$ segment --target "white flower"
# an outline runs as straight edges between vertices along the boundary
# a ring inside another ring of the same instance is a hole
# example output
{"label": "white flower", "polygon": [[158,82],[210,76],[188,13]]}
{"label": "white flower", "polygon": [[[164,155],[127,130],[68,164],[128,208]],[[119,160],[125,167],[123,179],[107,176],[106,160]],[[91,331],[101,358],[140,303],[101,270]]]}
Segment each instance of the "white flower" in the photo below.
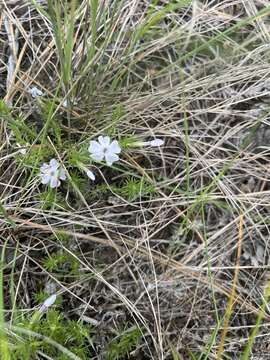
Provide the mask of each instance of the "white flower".
{"label": "white flower", "polygon": [[39,312],[44,312],[48,310],[48,308],[52,306],[56,300],[56,294],[54,294],[52,295],[44,301],[44,302],[41,306],[39,310]]}
{"label": "white flower", "polygon": [[30,88],[29,91],[29,92],[33,98],[36,98],[44,95],[42,91],[35,86],[34,86]]}
{"label": "white flower", "polygon": [[105,158],[107,165],[111,166],[113,163],[119,160],[119,158],[118,154],[120,154],[121,150],[121,149],[117,140],[110,141],[110,137],[106,136],[99,136],[97,141],[90,141],[89,151],[91,155],[92,158],[96,161],[101,161]]}
{"label": "white flower", "polygon": [[95,181],[95,175],[91,170],[87,170],[86,173],[87,176],[93,181]]}
{"label": "white flower", "polygon": [[49,163],[50,164],[45,163],[41,166],[40,171],[41,180],[42,184],[49,184],[51,188],[55,188],[61,185],[60,179],[61,180],[65,180],[66,178],[65,170],[64,169],[59,163],[56,159],[51,159]]}

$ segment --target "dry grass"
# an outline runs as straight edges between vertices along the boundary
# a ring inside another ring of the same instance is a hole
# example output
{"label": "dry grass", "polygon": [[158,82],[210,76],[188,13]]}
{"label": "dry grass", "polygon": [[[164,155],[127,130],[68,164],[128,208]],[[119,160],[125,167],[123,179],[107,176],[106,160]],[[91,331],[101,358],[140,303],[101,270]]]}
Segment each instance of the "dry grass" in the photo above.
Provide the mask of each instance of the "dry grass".
{"label": "dry grass", "polygon": [[[142,333],[141,342],[130,354],[131,359],[173,359],[173,354],[180,359],[216,359],[223,329],[223,322],[236,271],[238,275],[224,347],[224,359],[239,359],[259,313],[269,276],[269,144],[270,140],[269,115],[270,82],[269,77],[269,53],[270,23],[269,12],[256,16],[269,2],[261,0],[237,1],[195,1],[182,7],[169,7],[169,2],[137,0],[99,1],[95,25],[91,17],[94,1],[81,1],[76,10],[71,69],[62,69],[51,21],[44,14],[47,2],[42,0],[39,10],[29,1],[3,1],[0,16],[0,95],[11,109],[10,117],[2,115],[0,133],[0,181],[1,203],[5,210],[0,219],[1,247],[6,247],[4,270],[5,320],[12,322],[15,305],[18,313],[30,314],[37,305],[36,296],[40,291],[62,295],[62,304],[58,307],[67,319],[82,320],[95,328],[91,359],[103,359],[109,343],[124,327],[138,326]],[[27,162],[19,155],[16,140],[11,133],[10,119],[22,118],[29,128],[37,128],[41,135],[27,146],[28,155],[43,150],[44,142],[72,173],[68,163],[70,147],[75,144],[79,148],[98,135],[109,132],[119,139],[134,136],[143,140],[155,136],[166,140],[163,148],[126,150],[120,163],[114,168],[96,168],[98,178],[96,183],[65,184],[58,190],[59,196],[52,207],[45,209],[42,195],[45,190],[37,177],[40,164]],[[60,147],[49,128],[43,139],[42,130],[46,125],[42,100],[32,99],[27,90],[34,85],[43,91],[45,98],[56,101],[50,115],[59,121],[63,141]],[[268,305],[253,347],[253,359],[269,359],[269,312]],[[61,269],[48,269],[48,259],[54,258],[55,254],[66,254],[77,263],[77,271],[72,273],[69,261],[61,265]],[[145,179],[132,198],[130,186],[126,193],[119,191],[130,178]],[[237,265],[238,233],[243,213],[243,239],[241,256]],[[144,192],[145,183],[155,191]],[[69,27],[63,23],[63,34]],[[68,108],[62,105],[68,100]]]}

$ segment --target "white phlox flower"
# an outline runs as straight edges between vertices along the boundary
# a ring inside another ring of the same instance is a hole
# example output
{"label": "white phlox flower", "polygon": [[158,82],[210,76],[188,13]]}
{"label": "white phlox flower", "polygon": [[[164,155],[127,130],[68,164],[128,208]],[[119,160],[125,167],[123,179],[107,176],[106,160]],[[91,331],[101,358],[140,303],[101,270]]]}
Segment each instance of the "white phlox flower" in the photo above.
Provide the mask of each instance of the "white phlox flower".
{"label": "white phlox flower", "polygon": [[41,180],[42,184],[49,184],[50,187],[53,188],[59,187],[61,183],[60,180],[66,180],[66,176],[65,171],[64,169],[56,159],[51,159],[49,163],[50,164],[45,163],[41,166],[40,171]]}
{"label": "white phlox flower", "polygon": [[44,301],[44,302],[41,306],[39,310],[39,312],[46,312],[55,302],[57,297],[56,294],[54,294],[52,295]]}
{"label": "white phlox flower", "polygon": [[110,166],[115,162],[119,160],[119,158],[118,154],[120,154],[121,150],[121,149],[117,140],[113,140],[112,143],[109,136],[99,136],[97,141],[90,141],[90,145],[88,149],[90,153],[92,158],[96,161],[101,161],[105,159],[106,163]]}
{"label": "white phlox flower", "polygon": [[30,88],[29,91],[29,92],[33,98],[36,98],[44,95],[42,91],[35,86],[34,86]]}

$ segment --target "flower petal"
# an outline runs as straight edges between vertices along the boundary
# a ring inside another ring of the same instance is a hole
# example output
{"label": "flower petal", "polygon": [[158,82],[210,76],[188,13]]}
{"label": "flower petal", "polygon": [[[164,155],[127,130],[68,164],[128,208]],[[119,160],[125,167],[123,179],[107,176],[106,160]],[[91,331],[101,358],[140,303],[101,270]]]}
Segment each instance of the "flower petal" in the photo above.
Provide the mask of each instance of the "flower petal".
{"label": "flower petal", "polygon": [[90,141],[90,145],[88,149],[89,152],[91,153],[102,152],[103,150],[103,146],[102,148],[101,144],[96,141]]}
{"label": "flower petal", "polygon": [[104,152],[100,151],[101,152],[95,152],[91,154],[92,159],[94,159],[96,161],[102,161],[104,158]]}
{"label": "flower petal", "polygon": [[93,181],[95,180],[95,176],[93,172],[91,170],[87,170],[86,173],[89,178]]}
{"label": "flower petal", "polygon": [[45,173],[46,174],[40,174],[41,176],[41,183],[44,184],[44,185],[49,183],[51,178],[51,177],[50,175]]}
{"label": "flower petal", "polygon": [[44,301],[43,305],[47,307],[48,308],[53,305],[56,300],[56,294],[54,294],[52,295]]}
{"label": "flower petal", "polygon": [[56,300],[56,294],[54,294],[52,295],[44,301],[44,302],[41,306],[39,310],[39,312],[44,312],[48,310],[48,308],[52,306]]}
{"label": "flower petal", "polygon": [[61,183],[60,182],[57,176],[51,176],[50,181],[50,186],[51,188],[55,188],[59,186],[60,186]]}
{"label": "flower petal", "polygon": [[51,170],[54,170],[58,168],[59,167],[59,163],[56,159],[52,158],[54,159],[51,159],[49,165],[50,163]]}
{"label": "flower petal", "polygon": [[41,173],[45,173],[49,171],[50,167],[47,163],[43,163],[43,164],[40,168]]}
{"label": "flower petal", "polygon": [[121,151],[121,149],[117,140],[113,140],[111,144],[109,145],[108,150],[109,153],[114,153],[119,154]]}
{"label": "flower petal", "polygon": [[107,152],[105,155],[105,157],[107,165],[111,166],[113,163],[114,162],[118,161],[119,160],[119,156],[116,154]]}
{"label": "flower petal", "polygon": [[59,179],[64,180],[66,180],[66,173],[63,167],[62,166],[59,170]]}
{"label": "flower petal", "polygon": [[104,149],[105,146],[105,148],[109,147],[110,143],[110,137],[108,136],[99,136],[98,139],[99,143],[101,144],[103,149]]}

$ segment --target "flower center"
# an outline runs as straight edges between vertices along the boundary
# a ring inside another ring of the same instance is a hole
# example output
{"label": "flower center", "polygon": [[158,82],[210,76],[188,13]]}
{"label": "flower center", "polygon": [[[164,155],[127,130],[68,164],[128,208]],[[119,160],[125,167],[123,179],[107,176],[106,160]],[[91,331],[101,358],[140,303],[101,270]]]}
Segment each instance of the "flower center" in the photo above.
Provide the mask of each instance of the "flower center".
{"label": "flower center", "polygon": [[57,174],[58,173],[54,170],[53,169],[50,173],[51,178],[52,177],[55,177]]}

